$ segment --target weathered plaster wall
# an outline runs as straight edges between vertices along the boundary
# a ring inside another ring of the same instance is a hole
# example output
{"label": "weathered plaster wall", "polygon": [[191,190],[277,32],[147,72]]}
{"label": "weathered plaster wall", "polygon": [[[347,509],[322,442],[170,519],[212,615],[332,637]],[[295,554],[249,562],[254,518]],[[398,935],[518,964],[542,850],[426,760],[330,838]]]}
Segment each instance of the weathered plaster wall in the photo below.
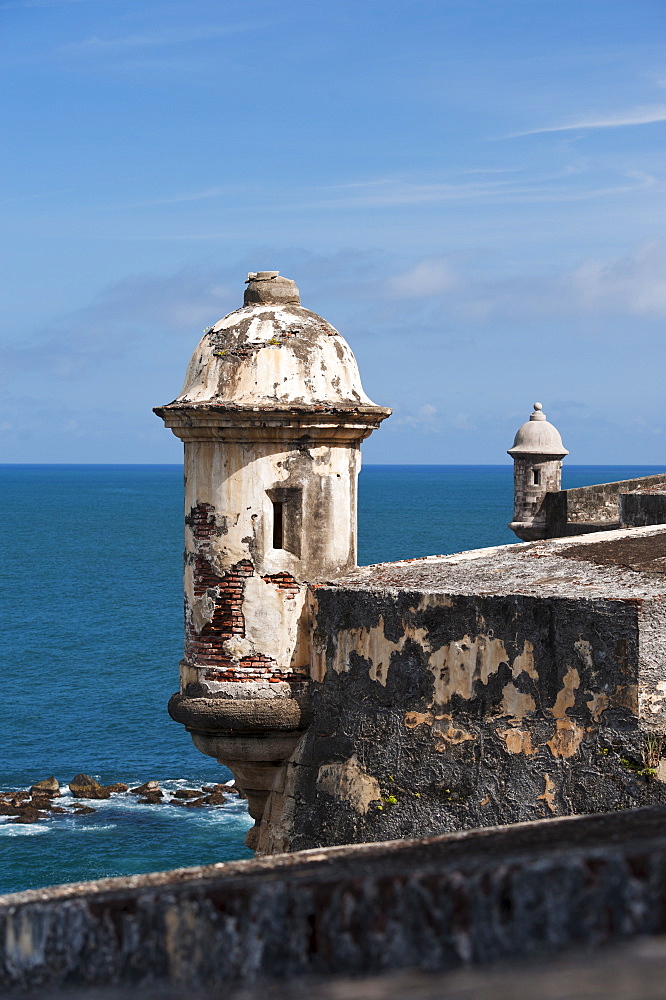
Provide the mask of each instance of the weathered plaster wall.
{"label": "weathered plaster wall", "polygon": [[[638,723],[639,669],[639,620],[636,606],[618,602],[460,596],[442,599],[440,595],[347,593],[321,587],[317,591],[318,651],[314,668],[313,721],[295,756],[291,836],[278,846],[296,849],[325,844],[380,840],[559,815],[629,807],[666,798],[666,787],[652,775],[636,773],[654,765]],[[270,849],[268,828],[259,849]],[[659,623],[663,631],[664,602],[659,602]],[[645,689],[656,691],[650,679]]]}
{"label": "weathered plaster wall", "polygon": [[[220,442],[210,441],[187,442],[185,447],[186,513],[188,520],[200,505],[210,506],[216,513],[216,529],[210,539],[210,555],[214,568],[227,568],[249,556],[262,576],[286,571],[305,580],[324,564],[330,574],[356,565],[356,483],[360,465],[360,448],[348,443],[318,445],[315,440],[296,441],[292,435],[285,434],[285,441]],[[292,548],[273,549],[273,507],[271,491],[292,490],[299,494],[300,525]],[[193,539],[186,530],[186,545],[191,551]],[[325,530],[332,522],[337,526],[335,532]]]}
{"label": "weathered plaster wall", "polygon": [[[180,397],[155,411],[185,444],[185,653],[180,670],[180,690],[168,703],[171,717],[187,727],[199,749],[231,768],[248,801],[249,813],[259,821],[276,772],[291,752],[308,719],[307,676],[309,622],[306,603],[307,582],[351,570],[356,564],[356,496],[361,443],[391,412],[372,403],[363,391],[354,355],[338,331],[316,314],[302,308],[296,283],[270,271],[249,274],[243,306],[207,330],[192,356]],[[258,829],[249,833],[247,842],[253,845]]]}
{"label": "weathered plaster wall", "polygon": [[[358,447],[315,446],[312,442],[296,443],[187,441],[185,447],[186,516],[184,577],[186,629],[185,659],[181,674],[181,690],[196,687],[200,693],[220,692],[220,686],[234,679],[279,681],[304,671],[307,664],[302,628],[305,580],[323,567],[331,574],[356,565],[356,486],[360,454]],[[273,547],[274,498],[282,502],[285,521],[283,547]],[[334,532],[327,529],[331,522],[337,526]]]}
{"label": "weathered plaster wall", "polygon": [[223,318],[205,334],[195,350],[188,366],[184,385],[178,400],[186,403],[225,402],[241,405],[312,403],[346,403],[371,404],[362,387],[356,360],[348,344],[335,328],[320,316],[294,302],[288,305],[270,304],[246,305]]}
{"label": "weathered plaster wall", "polygon": [[642,934],[657,934],[666,931],[666,809],[659,808],[445,836],[427,840],[356,846],[32,891],[0,898],[0,987],[5,994],[48,987],[172,982],[189,994],[200,986],[216,986],[218,996],[239,984],[306,976],[341,976],[405,968],[448,969],[510,957],[517,959],[547,954],[569,946],[589,949]]}
{"label": "weathered plaster wall", "polygon": [[362,569],[333,585],[314,587],[310,696],[312,719],[267,803],[257,848],[262,853],[332,844],[380,840],[561,815],[618,809],[666,800],[666,768],[661,756],[666,730],[666,603],[663,568],[666,536],[662,528],[596,535],[584,542],[561,540]]}

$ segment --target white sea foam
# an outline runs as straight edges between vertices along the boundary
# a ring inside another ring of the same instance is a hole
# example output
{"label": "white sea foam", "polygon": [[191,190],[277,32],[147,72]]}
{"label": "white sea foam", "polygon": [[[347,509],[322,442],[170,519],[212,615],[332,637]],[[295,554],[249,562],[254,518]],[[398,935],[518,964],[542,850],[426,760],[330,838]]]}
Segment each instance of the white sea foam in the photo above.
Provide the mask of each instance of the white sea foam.
{"label": "white sea foam", "polygon": [[22,824],[2,823],[0,826],[0,836],[10,837],[43,834],[49,832],[49,826],[41,824]]}
{"label": "white sea foam", "polygon": [[[4,817],[0,817],[0,833],[4,836],[33,835],[59,829],[69,832],[82,831],[92,832],[113,829],[123,825],[123,814],[129,820],[129,814],[154,817],[158,822],[161,817],[171,822],[185,823],[195,827],[213,827],[238,828],[239,832],[250,828],[254,824],[248,813],[246,800],[234,794],[228,794],[225,802],[219,805],[188,808],[170,801],[175,792],[184,788],[199,790],[204,786],[210,787],[214,784],[230,786],[234,784],[233,778],[225,782],[204,782],[178,778],[157,779],[160,787],[166,794],[162,801],[154,804],[141,803],[138,796],[129,792],[112,793],[109,799],[88,800],[73,796],[67,784],[61,784],[61,795],[54,800],[54,804],[68,808],[65,813],[48,814],[37,824],[14,824]],[[71,807],[77,805],[94,809],[94,813],[77,814]]]}
{"label": "white sea foam", "polygon": [[85,823],[77,823],[75,827],[76,832],[96,832],[116,829],[117,824],[113,823],[101,824],[94,824],[83,822]]}

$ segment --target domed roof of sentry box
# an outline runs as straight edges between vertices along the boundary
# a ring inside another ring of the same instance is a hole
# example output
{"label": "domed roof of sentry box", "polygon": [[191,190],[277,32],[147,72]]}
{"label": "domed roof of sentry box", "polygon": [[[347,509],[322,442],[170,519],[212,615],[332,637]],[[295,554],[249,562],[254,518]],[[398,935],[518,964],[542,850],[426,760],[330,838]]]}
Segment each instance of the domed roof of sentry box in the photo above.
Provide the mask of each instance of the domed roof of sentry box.
{"label": "domed roof of sentry box", "polygon": [[534,411],[527,422],[522,425],[516,434],[513,446],[507,453],[513,456],[540,455],[563,458],[570,453],[564,448],[560,434],[554,426],[548,422],[542,408],[542,404],[537,402],[534,406]]}
{"label": "domed roof of sentry box", "polygon": [[321,317],[301,306],[299,292],[294,281],[280,276],[275,270],[248,274],[243,307],[226,316],[205,332],[190,361],[181,393],[173,405],[204,405],[280,409],[292,407],[366,407],[375,405],[364,393],[356,360],[349,346],[337,330]]}

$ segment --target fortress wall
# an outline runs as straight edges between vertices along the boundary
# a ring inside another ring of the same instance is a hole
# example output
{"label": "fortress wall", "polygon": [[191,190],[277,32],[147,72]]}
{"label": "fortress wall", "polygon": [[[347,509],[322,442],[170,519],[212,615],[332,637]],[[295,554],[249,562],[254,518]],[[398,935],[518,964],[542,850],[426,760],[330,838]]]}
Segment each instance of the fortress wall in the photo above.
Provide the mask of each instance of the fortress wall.
{"label": "fortress wall", "polygon": [[122,996],[162,996],[170,983],[191,995],[201,987],[216,987],[213,996],[228,995],[236,985],[307,976],[332,977],[410,969],[440,970],[510,958],[543,957],[567,947],[592,949],[628,938],[666,932],[666,808],[651,809],[477,831],[429,839],[348,847],[30,891],[0,898],[0,985],[3,995],[46,992],[83,986],[123,986]]}
{"label": "fortress wall", "polygon": [[656,475],[627,480],[570,489],[547,495],[546,502],[546,509],[549,528],[570,524],[592,525],[605,522],[613,522],[619,524],[619,495],[637,489],[666,483],[666,472]]}
{"label": "fortress wall", "polygon": [[[666,785],[660,780],[661,732],[666,732],[659,681],[664,675],[663,598],[651,600],[550,596],[385,592],[334,586],[316,588],[316,626],[311,674],[312,719],[265,814],[257,850],[264,852],[423,835],[566,814],[604,811],[666,800]],[[639,712],[639,689],[645,712]]]}
{"label": "fortress wall", "polygon": [[623,525],[639,527],[666,523],[666,485],[661,489],[649,489],[626,493],[620,495],[620,519]]}

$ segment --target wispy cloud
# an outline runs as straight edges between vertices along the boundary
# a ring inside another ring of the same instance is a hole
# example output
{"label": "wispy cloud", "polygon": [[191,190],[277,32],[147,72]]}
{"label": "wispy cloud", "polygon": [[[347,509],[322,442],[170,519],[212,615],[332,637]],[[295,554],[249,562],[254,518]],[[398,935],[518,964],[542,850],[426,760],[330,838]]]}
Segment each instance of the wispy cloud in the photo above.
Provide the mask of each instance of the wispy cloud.
{"label": "wispy cloud", "polygon": [[571,290],[582,307],[591,312],[622,312],[645,317],[666,317],[666,246],[653,242],[644,245],[635,252],[616,259],[590,259],[582,263],[570,277]]}
{"label": "wispy cloud", "polygon": [[614,128],[656,123],[666,121],[666,105],[655,105],[635,109],[631,111],[604,116],[585,118],[579,119],[565,124],[541,127],[509,134],[506,138],[514,138],[545,133],[564,132],[576,130]]}
{"label": "wispy cloud", "polygon": [[64,4],[88,2],[88,0],[6,0],[0,4],[0,9],[14,9],[38,7],[45,7],[60,6]]}
{"label": "wispy cloud", "polygon": [[[1,349],[0,364],[8,383],[23,372],[48,374],[49,380],[88,380],[109,367],[129,368],[127,359],[153,345],[159,353],[176,351],[179,365],[205,328],[241,303],[242,277],[250,267],[273,266],[299,278],[304,304],[335,320],[356,341],[375,336],[392,337],[402,346],[407,329],[423,347],[431,336],[441,350],[469,353],[479,330],[506,321],[512,326],[564,319],[567,325],[594,321],[589,329],[600,330],[622,316],[631,329],[633,317],[661,323],[666,317],[666,243],[648,243],[623,256],[588,258],[569,269],[544,273],[517,269],[497,275],[492,269],[492,261],[463,254],[414,260],[401,268],[373,251],[365,257],[346,253],[318,258],[300,251],[255,250],[251,258],[222,269],[205,266],[185,268],[169,274],[138,274],[104,288],[90,303],[55,320],[48,328],[19,330],[16,339]],[[396,422],[437,431],[442,418],[435,408],[436,400],[418,399]],[[351,303],[345,317],[344,301]]]}
{"label": "wispy cloud", "polygon": [[437,407],[430,403],[422,405],[415,413],[410,413],[404,414],[396,413],[393,419],[394,427],[407,427],[421,432],[432,433],[437,433],[441,432],[442,426],[441,419]]}
{"label": "wispy cloud", "polygon": [[72,380],[86,378],[91,368],[126,357],[145,340],[155,340],[158,330],[160,339],[202,329],[233,308],[237,291],[221,282],[218,275],[207,269],[185,268],[171,275],[143,274],[129,277],[105,288],[87,305],[55,321],[49,329],[35,330],[29,335],[23,332],[20,340],[0,347],[0,361],[5,371],[31,369],[50,372],[54,378]]}
{"label": "wispy cloud", "polygon": [[[307,204],[300,200],[301,207],[376,207],[383,208],[440,204],[465,201],[501,203],[522,202],[559,202],[580,201],[622,194],[657,184],[657,178],[643,171],[626,171],[616,176],[619,183],[603,184],[585,184],[586,175],[577,170],[566,170],[559,176],[545,176],[532,179],[523,176],[501,180],[426,183],[385,179],[363,183],[342,185],[337,189],[330,188],[331,198],[323,201]],[[575,178],[578,182],[575,187],[570,182]]]}
{"label": "wispy cloud", "polygon": [[34,194],[8,198],[0,201],[0,206],[1,206],[30,201],[43,198],[53,197],[73,191],[75,188],[66,188],[53,191],[42,192],[32,193]]}
{"label": "wispy cloud", "polygon": [[132,242],[177,242],[184,241],[201,242],[234,239],[237,234],[231,230],[224,232],[200,232],[196,233],[184,232],[136,235],[129,236],[125,235],[119,236],[107,237],[108,239]]}
{"label": "wispy cloud", "polygon": [[448,290],[456,283],[456,277],[452,270],[451,263],[445,259],[430,259],[422,261],[405,273],[394,276],[387,281],[387,288],[390,294],[400,297],[420,297],[426,295],[436,295]]}
{"label": "wispy cloud", "polygon": [[[393,321],[399,325],[402,317],[414,320],[415,308],[419,311],[418,321],[423,328],[441,323],[442,316],[466,326],[502,319],[518,322],[563,317],[580,320],[593,317],[641,317],[648,320],[666,319],[666,245],[651,241],[620,257],[588,258],[572,269],[548,274],[513,273],[499,278],[483,274],[479,268],[454,261],[424,260],[408,270],[386,279],[384,294],[389,296],[395,307]],[[446,280],[439,285],[428,277],[436,276],[444,264]],[[421,298],[415,302],[415,292],[421,283]]]}
{"label": "wispy cloud", "polygon": [[251,26],[249,23],[223,26],[217,25],[202,26],[192,29],[185,29],[133,35],[116,38],[102,38],[95,35],[77,42],[68,43],[60,47],[60,52],[73,53],[98,53],[104,51],[112,51],[153,48],[176,45],[181,46],[188,43],[205,41],[230,36],[249,30]]}
{"label": "wispy cloud", "polygon": [[191,202],[216,198],[229,193],[229,188],[221,187],[212,187],[200,191],[192,192],[187,192],[166,197],[121,204],[116,204],[109,206],[115,212],[120,208],[134,208],[158,206]]}

